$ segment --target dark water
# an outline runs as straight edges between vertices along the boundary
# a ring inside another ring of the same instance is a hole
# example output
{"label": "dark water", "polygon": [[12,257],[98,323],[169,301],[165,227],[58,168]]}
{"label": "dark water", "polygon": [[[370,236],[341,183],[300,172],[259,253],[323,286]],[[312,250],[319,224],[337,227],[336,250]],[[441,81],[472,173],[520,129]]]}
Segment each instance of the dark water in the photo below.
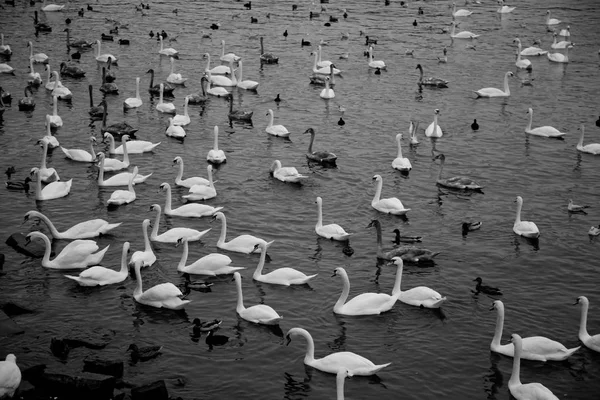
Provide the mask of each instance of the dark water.
{"label": "dark water", "polygon": [[[139,128],[138,138],[162,143],[154,153],[130,156],[143,174],[154,173],[147,183],[136,186],[137,201],[112,211],[104,205],[113,190],[97,188],[96,167],[66,160],[58,148],[47,159],[64,180],[74,178],[70,195],[59,200],[36,202],[33,196],[0,189],[1,251],[6,254],[5,276],[0,278],[0,301],[13,300],[37,310],[14,319],[27,330],[23,335],[0,339],[0,358],[15,352],[22,367],[42,362],[75,373],[89,354],[124,360],[129,343],[164,345],[163,354],[151,362],[126,366],[125,379],[137,384],[165,378],[171,394],[189,398],[334,398],[335,377],[303,367],[304,343],[300,338],[286,348],[281,333],[240,320],[235,313],[236,290],[229,277],[215,279],[211,293],[192,292],[184,314],[138,306],[132,298],[135,280],[104,288],[81,289],[59,272],[41,268],[40,260],[23,257],[3,243],[8,234],[47,228],[21,219],[29,209],[45,213],[61,231],[89,217],[124,223],[112,235],[98,239],[99,246],[111,245],[102,265],[118,268],[122,243],[129,240],[134,251],[142,248],[141,220],[154,217],[149,205],[165,201],[158,185],[175,180],[174,156],[183,156],[187,175],[206,176],[206,154],[213,144],[213,126],[218,125],[227,160],[215,173],[218,196],[207,204],[223,206],[228,219],[228,238],[247,232],[273,241],[267,270],[287,265],[318,276],[309,287],[288,288],[252,282],[251,275],[259,257],[230,253],[235,265],[247,267],[242,273],[245,304],[267,303],[283,315],[282,332],[296,326],[308,329],[315,339],[317,358],[339,350],[354,351],[378,363],[393,362],[375,378],[353,378],[346,381],[347,398],[507,399],[512,360],[489,353],[496,312],[488,311],[492,298],[471,295],[475,276],[502,289],[507,314],[503,342],[513,333],[548,336],[570,347],[578,345],[579,308],[571,305],[580,294],[590,298],[589,333],[600,333],[600,295],[597,285],[599,242],[586,234],[590,226],[600,223],[598,173],[600,158],[576,152],[580,123],[586,124],[586,143],[600,142],[600,130],[593,124],[598,116],[599,19],[596,1],[518,1],[515,12],[499,17],[495,1],[465,6],[476,13],[462,20],[459,29],[482,34],[476,41],[453,41],[440,30],[450,22],[449,2],[411,2],[403,9],[397,1],[386,7],[383,1],[332,1],[318,19],[308,20],[310,2],[299,3],[295,13],[290,2],[252,2],[252,11],[235,1],[153,2],[145,16],[119,1],[92,2],[93,10],[80,19],[76,13],[85,3],[68,2],[67,12],[40,14],[53,28],[53,32],[35,37],[31,17],[38,5],[3,6],[0,30],[15,52],[9,62],[17,76],[0,75],[1,85],[15,97],[0,126],[1,169],[14,165],[19,179],[40,162],[41,152],[35,141],[45,133],[44,118],[52,110],[50,93],[42,87],[35,92],[36,110],[30,114],[16,110],[28,73],[28,41],[50,56],[52,70],[68,58],[64,30],[66,16],[71,16],[72,38],[95,40],[112,27],[108,17],[130,25],[117,36],[131,40],[130,47],[104,41],[101,48],[120,57],[116,71],[120,94],[107,97],[110,123],[125,120]],[[165,80],[171,66],[147,32],[163,29],[178,39],[169,45],[181,51],[176,70],[189,78],[185,88],[176,89],[174,102],[181,113],[185,94],[198,91],[207,51],[217,61],[224,39],[227,51],[244,57],[244,78],[261,82],[257,93],[234,89],[236,108],[254,111],[254,126],[227,122],[228,102],[212,97],[205,107],[190,106],[191,122],[184,143],[165,137],[167,117],[154,110],[157,99],[149,99],[147,70],[154,67],[158,79]],[[390,247],[393,228],[424,237],[423,246],[441,252],[432,268],[405,267],[403,287],[426,285],[449,297],[440,314],[399,303],[390,312],[378,317],[340,317],[331,312],[342,284],[330,275],[335,267],[343,266],[349,272],[352,294],[392,290],[395,269],[377,265],[375,231],[365,228],[374,217],[382,222],[385,244]],[[522,382],[540,381],[561,398],[592,399],[600,392],[600,356],[584,347],[564,363],[523,363]],[[83,54],[79,66],[87,71],[86,79],[62,79],[75,95],[71,103],[59,102],[59,112],[65,125],[55,134],[65,148],[87,148],[88,135],[100,136],[100,124],[89,122],[87,84],[93,84],[96,104],[99,100],[100,71],[91,51]],[[530,57],[534,72],[515,71],[513,38],[518,35],[526,48],[537,37],[546,50],[553,40],[544,23],[546,8],[571,28],[573,47],[568,65],[551,63],[544,57]],[[435,145],[447,158],[444,174],[467,174],[485,186],[484,194],[457,194],[435,187],[439,164],[431,160],[432,142],[422,133],[438,107],[444,135]],[[300,47],[301,37],[315,44],[324,39],[323,56],[345,72],[335,86],[336,97],[326,102],[309,82],[314,47]],[[101,333],[112,339],[103,351],[73,349],[65,366],[49,352],[50,338],[72,331]],[[156,243],[157,264],[143,272],[145,287],[168,281],[180,285],[184,280],[176,270],[181,248]],[[215,251],[220,228],[206,219],[162,218],[161,229],[180,226],[214,230],[190,247],[190,260]],[[345,254],[343,244],[316,238],[316,196],[322,196],[325,223],[337,222],[351,232],[352,255]],[[403,218],[381,215],[371,208],[374,173],[383,175],[383,197],[398,196],[411,211]],[[190,320],[223,318],[220,334],[230,336],[228,345],[211,349],[203,341],[191,341]],[[523,219],[535,221],[542,232],[538,247],[512,234],[516,195],[524,197]],[[332,150],[340,157],[336,169],[307,165],[305,155],[309,137],[301,133],[311,126],[318,132],[314,148]],[[269,177],[268,169],[275,158],[311,177],[301,186],[286,185]],[[535,109],[533,126],[552,125],[567,133],[564,141],[525,136],[528,107]],[[486,86],[501,87],[506,70],[518,76],[510,81],[511,98],[475,100],[472,91]],[[361,30],[378,39],[374,57],[385,61],[389,69],[378,76],[368,69]],[[417,91],[415,64],[422,64],[427,74],[450,80],[449,89]],[[414,168],[406,178],[390,167],[396,155],[395,134],[404,133],[403,148]],[[276,121],[292,131],[289,141],[265,134],[267,109],[274,109]],[[121,101],[135,94],[135,77],[141,76],[143,107],[123,114]],[[280,64],[259,66],[259,37],[264,35],[266,49],[280,56]],[[420,120],[419,147],[408,147],[409,120]],[[460,223],[467,220],[483,220],[482,229],[462,237]],[[567,213],[568,198],[591,206],[587,215]],[[443,46],[448,46],[448,64],[437,64]],[[345,126],[338,126],[339,106],[345,107]],[[174,187],[174,207],[185,192]],[[521,86],[520,79],[533,76],[533,86]],[[476,117],[481,127],[476,133],[469,126]],[[325,28],[329,15],[341,20]],[[202,29],[213,34],[211,39],[201,38]],[[57,252],[68,242],[54,241]],[[208,29],[218,21],[220,30]],[[283,102],[272,101],[279,92]],[[350,40],[339,39],[349,31]]]}

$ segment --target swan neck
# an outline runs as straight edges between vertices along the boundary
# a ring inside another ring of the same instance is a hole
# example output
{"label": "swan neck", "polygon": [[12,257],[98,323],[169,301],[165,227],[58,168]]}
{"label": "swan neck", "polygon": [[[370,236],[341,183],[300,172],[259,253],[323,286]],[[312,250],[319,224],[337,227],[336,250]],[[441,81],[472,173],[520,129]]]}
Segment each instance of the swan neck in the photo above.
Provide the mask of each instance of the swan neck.
{"label": "swan neck", "polygon": [[227,228],[226,219],[224,215],[220,217],[221,221],[221,229],[220,236],[218,241],[218,245],[221,245],[225,243],[226,237],[226,230]]}
{"label": "swan neck", "polygon": [[495,330],[493,339],[492,340],[492,345],[496,346],[500,346],[501,337],[503,332],[504,316],[504,310],[503,306],[499,306],[497,302],[496,304],[497,314]]}
{"label": "swan neck", "polygon": [[[43,150],[41,164],[41,169],[45,169],[47,168],[46,164],[47,154],[47,142],[43,142]],[[50,125],[49,123],[48,125]]]}
{"label": "swan neck", "polygon": [[308,152],[311,153],[312,153],[312,148],[315,137],[315,134],[313,133],[311,133],[311,137],[308,148]]}
{"label": "swan neck", "polygon": [[165,209],[165,213],[166,213],[171,211],[172,201],[171,190],[170,186],[167,186],[166,193]]}
{"label": "swan neck", "polygon": [[269,116],[270,116],[269,120],[268,127],[272,127],[274,122],[274,115],[272,111],[269,111]]}
{"label": "swan neck", "polygon": [[392,292],[392,296],[398,298],[400,297],[401,293],[401,284],[403,269],[403,265],[404,264],[400,263],[397,268],[396,276],[394,286]]}
{"label": "swan neck", "polygon": [[189,248],[188,241],[184,239],[183,244],[183,249],[181,258],[178,264],[177,269],[179,271],[184,272],[186,264],[188,258]]}
{"label": "swan neck", "polygon": [[136,99],[141,99],[139,88],[140,84],[140,78],[136,78]]}
{"label": "swan neck", "polygon": [[237,293],[237,302],[236,311],[239,313],[245,310],[245,307],[243,303],[243,297],[242,288],[241,277],[237,274],[235,279],[236,283]]}
{"label": "swan neck", "polygon": [[128,164],[129,164],[129,159],[127,145],[127,140],[122,140],[123,154],[123,161]]}
{"label": "swan neck", "polygon": [[103,185],[104,181],[104,162],[103,158],[100,158],[98,164],[98,183],[99,185]]}
{"label": "swan neck", "polygon": [[53,116],[56,117],[58,115],[57,110],[57,96],[53,96]]}
{"label": "swan neck", "polygon": [[38,170],[36,176],[37,174],[36,185],[36,195],[35,193],[36,200],[40,200],[42,197],[42,191],[41,176],[41,172],[42,171]]}
{"label": "swan neck", "polygon": [[92,85],[90,85],[88,86],[89,96],[90,104],[90,108],[94,107],[93,100],[93,89]]}
{"label": "swan neck", "polygon": [[317,203],[318,216],[316,226],[316,228],[318,228],[322,227],[322,204],[319,200]]}
{"label": "swan neck", "polygon": [[403,158],[402,153],[401,141],[401,137],[397,137],[397,143],[398,147],[397,158]]}
{"label": "swan neck", "polygon": [[152,250],[148,234],[147,226],[145,226],[143,231],[144,241],[144,245],[145,247],[144,251],[147,252],[151,252]]}
{"label": "swan neck", "polygon": [[527,126],[526,131],[530,131],[532,126],[533,112],[530,112],[529,115],[529,121]]}
{"label": "swan neck", "polygon": [[128,271],[127,256],[128,254],[129,246],[128,242],[127,242],[123,244],[123,246],[121,260],[121,262],[120,273],[123,274],[127,275]]}
{"label": "swan neck", "polygon": [[143,292],[142,279],[140,270],[141,266],[141,264],[137,263],[134,267],[137,284],[136,288],[134,290],[134,298],[141,295]]}
{"label": "swan neck", "polygon": [[218,150],[218,128],[215,128],[214,131],[214,150]]}
{"label": "swan neck", "polygon": [[179,168],[178,173],[176,179],[176,181],[178,181],[182,180],[184,169],[184,164],[182,158],[179,163]]}
{"label": "swan neck", "polygon": [[582,124],[581,129],[581,133],[580,138],[578,143],[578,147],[582,147],[583,146],[584,136],[584,127]]}
{"label": "swan neck", "polygon": [[[510,95],[510,91],[508,82],[509,74],[507,74],[509,73],[505,74],[504,83],[504,91],[507,96]],[[520,54],[519,57],[520,59]]]}
{"label": "swan neck", "polygon": [[516,213],[515,224],[520,223],[521,221],[521,214],[522,204],[521,202],[517,202],[517,209]]}
{"label": "swan neck", "polygon": [[304,361],[306,364],[310,364],[315,361],[314,356],[314,341],[312,337],[309,332],[303,329],[300,329],[296,332],[305,338],[307,343],[306,348],[305,357]]}
{"label": "swan neck", "polygon": [[257,279],[261,277],[262,275],[262,270],[264,266],[266,258],[267,249],[266,245],[262,245],[261,248],[261,253],[260,258],[254,273],[253,275],[253,279]]}
{"label": "swan neck", "polygon": [[579,336],[580,340],[583,340],[580,338],[589,338],[590,336],[587,330],[587,320],[589,304],[588,302],[582,302],[581,307],[582,305],[580,321]]}
{"label": "swan neck", "polygon": [[[376,190],[373,201],[377,203],[380,199],[382,188],[383,183],[381,178],[377,180],[376,189]],[[380,231],[380,228],[379,229]]]}
{"label": "swan neck", "polygon": [[61,233],[59,232],[58,231],[49,218],[43,214],[36,211],[34,215],[38,217],[44,221],[50,230],[54,238],[61,239],[63,238]]}
{"label": "swan neck", "polygon": [[334,307],[334,309],[338,309],[338,308],[343,306],[346,301],[347,300],[350,288],[350,284],[348,276],[346,272],[342,270],[338,270],[338,274],[342,279],[343,284],[343,288],[339,298]]}
{"label": "swan neck", "polygon": [[344,400],[344,389],[345,381],[346,377],[345,374],[339,373],[338,374],[336,378],[336,382],[337,400]]}
{"label": "swan neck", "polygon": [[512,373],[509,382],[509,387],[521,385],[520,376],[520,361],[522,349],[522,344],[518,345],[514,342],[514,349],[513,364]]}
{"label": "swan neck", "polygon": [[50,261],[51,249],[51,243],[49,239],[46,235],[42,234],[41,234],[37,237],[39,237],[44,241],[45,245],[45,250],[44,255],[42,261],[42,265],[46,266]]}
{"label": "swan neck", "polygon": [[158,236],[158,231],[160,222],[161,210],[156,205],[156,213],[155,222],[152,229],[151,236],[151,237],[155,237]]}

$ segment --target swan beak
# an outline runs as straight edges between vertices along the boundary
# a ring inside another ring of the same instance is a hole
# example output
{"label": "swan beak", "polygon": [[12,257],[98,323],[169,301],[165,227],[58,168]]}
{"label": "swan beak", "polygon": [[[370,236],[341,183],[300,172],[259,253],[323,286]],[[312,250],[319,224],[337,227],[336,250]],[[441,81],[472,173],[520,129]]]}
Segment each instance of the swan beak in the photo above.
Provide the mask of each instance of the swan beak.
{"label": "swan beak", "polygon": [[577,298],[575,302],[575,303],[572,304],[574,305],[578,305],[580,301],[579,302],[579,298]]}
{"label": "swan beak", "polygon": [[492,303],[492,305],[490,309],[488,310],[491,311],[495,309],[495,303]]}
{"label": "swan beak", "polygon": [[333,274],[330,276],[333,277],[337,276],[337,271],[334,270]]}
{"label": "swan beak", "polygon": [[287,335],[286,338],[286,344],[284,345],[288,346],[291,341],[291,339],[290,335]]}

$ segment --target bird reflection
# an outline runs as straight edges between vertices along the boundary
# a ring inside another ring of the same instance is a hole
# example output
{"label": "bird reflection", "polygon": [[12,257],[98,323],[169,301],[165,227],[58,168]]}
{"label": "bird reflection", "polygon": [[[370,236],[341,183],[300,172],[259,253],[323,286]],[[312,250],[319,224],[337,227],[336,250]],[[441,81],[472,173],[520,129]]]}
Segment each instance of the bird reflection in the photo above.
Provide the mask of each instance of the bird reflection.
{"label": "bird reflection", "polygon": [[312,368],[308,367],[307,366],[306,371],[307,375],[309,375],[308,379],[304,379],[301,381],[296,380],[292,375],[288,373],[283,373],[286,381],[284,388],[285,393],[284,398],[287,399],[302,397],[306,397],[310,394],[311,390],[309,383],[312,376]]}
{"label": "bird reflection", "polygon": [[499,369],[497,365],[502,357],[498,354],[490,351],[490,359],[491,365],[488,373],[484,377],[484,391],[487,395],[487,399],[494,400],[496,399],[496,395],[502,387],[504,383],[504,378],[502,373]]}

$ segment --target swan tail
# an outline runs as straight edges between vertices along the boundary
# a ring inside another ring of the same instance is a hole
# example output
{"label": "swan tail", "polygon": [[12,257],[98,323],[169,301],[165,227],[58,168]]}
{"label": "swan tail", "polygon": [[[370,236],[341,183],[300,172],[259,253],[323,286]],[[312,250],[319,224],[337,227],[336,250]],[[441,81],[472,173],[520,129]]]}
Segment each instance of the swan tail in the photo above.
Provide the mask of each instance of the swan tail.
{"label": "swan tail", "polygon": [[274,240],[273,240],[269,242],[267,242],[266,246],[267,250],[271,245],[272,244],[274,243]]}
{"label": "swan tail", "polygon": [[432,303],[430,307],[433,308],[438,308],[448,299],[445,296],[440,299]]}
{"label": "swan tail", "polygon": [[473,91],[477,96],[477,98],[482,97],[480,93],[477,91]]}
{"label": "swan tail", "polygon": [[80,277],[76,276],[66,275],[64,275],[65,277],[73,280],[77,282],[80,282]]}
{"label": "swan tail", "polygon": [[108,224],[102,229],[100,233],[103,234],[105,234],[110,231],[118,227],[122,224],[122,222],[118,222],[120,223]]}
{"label": "swan tail", "polygon": [[385,363],[387,364],[375,365],[372,367],[359,368],[351,370],[350,372],[354,375],[362,375],[364,376],[373,375],[377,373],[387,366],[391,365],[391,363]]}
{"label": "swan tail", "polygon": [[308,284],[311,279],[315,278],[318,274],[314,274],[314,275],[307,276],[304,278],[300,279],[296,281],[292,281],[289,283],[294,284]]}
{"label": "swan tail", "polygon": [[578,350],[579,350],[581,346],[579,346],[574,348],[563,350],[562,355],[563,356],[559,359],[561,360],[565,359],[569,357],[573,354]]}

